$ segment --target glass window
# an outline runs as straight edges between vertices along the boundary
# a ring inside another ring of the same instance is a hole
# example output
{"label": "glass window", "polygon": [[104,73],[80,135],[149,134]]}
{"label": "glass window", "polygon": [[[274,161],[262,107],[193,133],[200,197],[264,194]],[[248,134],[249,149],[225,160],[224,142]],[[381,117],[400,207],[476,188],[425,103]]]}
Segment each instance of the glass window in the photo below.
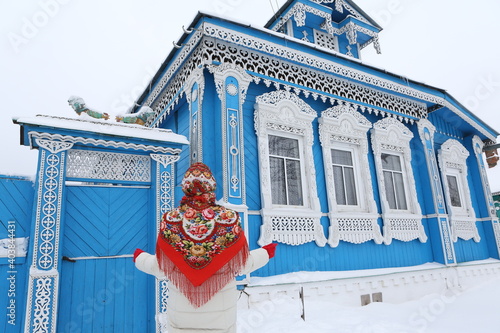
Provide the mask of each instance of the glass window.
{"label": "glass window", "polygon": [[336,199],[337,204],[342,205],[352,205],[356,206],[358,204],[354,172],[354,168],[352,154],[350,151],[332,149],[331,152],[332,159],[334,180]]}
{"label": "glass window", "polygon": [[454,207],[462,207],[462,206],[459,189],[458,180],[456,176],[448,175],[447,174],[447,179],[450,198],[451,204]]}
{"label": "glass window", "polygon": [[301,173],[300,153],[299,148],[299,140],[271,135],[269,135],[269,156],[272,198],[272,203],[278,205],[286,205],[303,206],[303,197]]}
{"label": "glass window", "polygon": [[386,198],[389,204],[389,209],[407,210],[407,206],[404,183],[404,180],[400,157],[396,155],[386,154],[381,154],[382,166],[386,191]]}

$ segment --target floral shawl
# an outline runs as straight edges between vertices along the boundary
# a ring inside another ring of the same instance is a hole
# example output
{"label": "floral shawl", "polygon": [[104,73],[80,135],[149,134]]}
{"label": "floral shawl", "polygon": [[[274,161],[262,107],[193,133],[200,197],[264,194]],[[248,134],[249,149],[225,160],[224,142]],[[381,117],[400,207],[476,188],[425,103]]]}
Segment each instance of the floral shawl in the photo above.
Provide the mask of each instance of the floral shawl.
{"label": "floral shawl", "polygon": [[196,163],[189,168],[184,177],[183,184],[183,190],[186,195],[182,200],[180,206],[164,214],[162,218],[157,244],[156,254],[161,269],[169,279],[189,300],[194,306],[199,307],[206,303],[241,271],[247,260],[249,252],[247,242],[241,227],[238,213],[233,210],[215,204],[215,181],[208,167],[201,163]]}

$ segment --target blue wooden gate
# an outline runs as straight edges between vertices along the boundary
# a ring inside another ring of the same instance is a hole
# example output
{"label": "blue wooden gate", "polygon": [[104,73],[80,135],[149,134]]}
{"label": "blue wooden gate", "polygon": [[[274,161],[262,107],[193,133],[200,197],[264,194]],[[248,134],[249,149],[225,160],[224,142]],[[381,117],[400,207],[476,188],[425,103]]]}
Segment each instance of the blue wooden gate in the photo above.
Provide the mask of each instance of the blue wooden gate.
{"label": "blue wooden gate", "polygon": [[119,187],[113,186],[95,187],[69,186],[67,192],[64,234],[62,242],[62,252],[63,260],[61,276],[61,289],[58,318],[58,332],[148,332],[154,330],[154,300],[151,296],[154,281],[145,274],[135,269],[131,256],[136,248],[147,249],[148,231],[148,220],[151,221],[150,210],[150,189],[146,187]]}

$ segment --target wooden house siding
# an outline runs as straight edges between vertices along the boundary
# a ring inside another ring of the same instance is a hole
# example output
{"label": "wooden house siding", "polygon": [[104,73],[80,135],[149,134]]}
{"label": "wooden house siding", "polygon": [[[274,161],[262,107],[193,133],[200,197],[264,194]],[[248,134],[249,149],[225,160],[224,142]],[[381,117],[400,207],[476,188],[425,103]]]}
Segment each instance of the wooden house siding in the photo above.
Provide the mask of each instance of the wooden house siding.
{"label": "wooden house siding", "polygon": [[[32,181],[21,177],[0,176],[0,239],[5,239],[10,237],[8,225],[10,221],[14,221],[16,238],[30,237],[30,232],[34,194],[34,185]],[[29,265],[25,257],[16,257],[14,267],[10,266],[8,258],[0,258],[0,276],[3,280],[0,284],[0,308],[5,310],[2,320],[0,320],[0,331],[7,333],[18,333],[23,331],[23,316],[26,303],[27,278],[29,269]],[[10,308],[12,300],[15,302],[13,307],[14,321],[7,315],[12,313]],[[15,279],[8,280],[6,279],[13,277]]]}

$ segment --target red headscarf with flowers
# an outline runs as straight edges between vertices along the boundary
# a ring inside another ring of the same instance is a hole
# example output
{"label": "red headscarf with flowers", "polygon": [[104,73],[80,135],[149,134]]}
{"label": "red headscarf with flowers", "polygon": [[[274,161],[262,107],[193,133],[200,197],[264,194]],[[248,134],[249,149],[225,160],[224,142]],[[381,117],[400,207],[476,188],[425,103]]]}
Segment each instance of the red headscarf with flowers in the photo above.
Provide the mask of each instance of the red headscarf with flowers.
{"label": "red headscarf with flowers", "polygon": [[209,168],[204,163],[195,163],[186,171],[182,183],[182,189],[185,195],[182,199],[179,207],[164,214],[162,218],[157,244],[156,254],[161,269],[169,279],[189,300],[194,306],[198,307],[206,303],[241,271],[247,260],[249,252],[247,243],[241,227],[238,213],[233,210],[215,204],[215,196],[216,182]]}

